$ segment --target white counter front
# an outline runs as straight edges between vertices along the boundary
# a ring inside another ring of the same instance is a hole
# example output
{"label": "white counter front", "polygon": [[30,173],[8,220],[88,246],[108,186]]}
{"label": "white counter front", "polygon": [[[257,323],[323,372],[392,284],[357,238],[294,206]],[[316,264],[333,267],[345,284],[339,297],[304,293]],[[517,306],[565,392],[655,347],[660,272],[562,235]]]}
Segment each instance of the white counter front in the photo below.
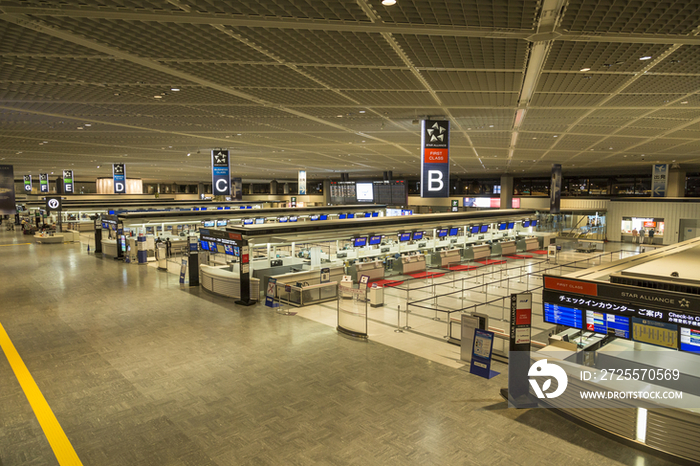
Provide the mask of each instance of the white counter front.
{"label": "white counter front", "polygon": [[117,249],[117,240],[104,239],[101,241],[102,247],[102,254],[107,256],[116,257],[118,256]]}
{"label": "white counter front", "polygon": [[[225,270],[229,266],[218,267],[214,267],[202,264],[200,267],[200,284],[207,290],[220,295],[240,299],[240,279],[238,273]],[[259,288],[260,280],[250,276],[250,299],[257,301],[259,296]]]}
{"label": "white counter front", "polygon": [[35,234],[34,237],[36,243],[49,244],[60,244],[64,242],[64,236],[62,235],[43,236],[40,234]]}

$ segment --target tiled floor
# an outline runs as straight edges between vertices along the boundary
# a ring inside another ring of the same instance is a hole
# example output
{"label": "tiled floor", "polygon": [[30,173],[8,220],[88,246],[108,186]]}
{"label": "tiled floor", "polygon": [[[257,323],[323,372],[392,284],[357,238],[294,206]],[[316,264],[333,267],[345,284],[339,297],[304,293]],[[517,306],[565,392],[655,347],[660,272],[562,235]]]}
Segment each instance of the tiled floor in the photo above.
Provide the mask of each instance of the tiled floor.
{"label": "tiled floor", "polygon": [[[671,464],[579,427],[547,410],[510,411],[498,394],[506,383],[505,374],[486,381],[452,365],[420,357],[416,346],[433,344],[428,337],[394,333],[392,327],[379,324],[366,343],[341,336],[331,326],[298,316],[285,316],[264,307],[238,308],[230,300],[180,286],[176,275],[139,265],[129,265],[88,255],[81,245],[25,245],[21,234],[2,231],[0,235],[0,319],[84,465],[385,465],[470,464],[521,465],[562,463],[588,466],[592,464],[659,465]],[[56,460],[6,359],[0,355],[0,465],[56,465]],[[435,354],[454,361],[451,346],[435,339]],[[378,342],[395,339],[397,349]],[[329,318],[319,309],[318,320]]]}

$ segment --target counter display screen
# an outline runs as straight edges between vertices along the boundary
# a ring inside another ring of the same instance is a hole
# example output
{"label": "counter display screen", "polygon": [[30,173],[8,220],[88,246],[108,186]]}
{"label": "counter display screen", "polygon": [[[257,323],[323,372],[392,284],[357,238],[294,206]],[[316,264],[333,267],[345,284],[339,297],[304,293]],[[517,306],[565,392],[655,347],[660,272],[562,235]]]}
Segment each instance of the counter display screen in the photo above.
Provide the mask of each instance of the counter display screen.
{"label": "counter display screen", "polygon": [[414,232],[412,236],[412,238],[414,241],[417,240],[421,240],[423,237],[423,232],[421,231],[419,232]]}
{"label": "counter display screen", "polygon": [[289,218],[289,222],[296,222],[298,221],[298,217],[296,216],[290,216]]}
{"label": "counter display screen", "polygon": [[353,246],[356,247],[361,247],[366,246],[367,242],[367,237],[357,237],[359,238],[354,238],[353,242]]}
{"label": "counter display screen", "polygon": [[530,225],[532,227],[538,226],[537,225],[538,221],[536,220],[531,220]]}
{"label": "counter display screen", "polygon": [[381,242],[381,235],[376,235],[378,236],[370,236],[369,241],[369,245],[379,245]]}
{"label": "counter display screen", "polygon": [[209,250],[216,253],[217,252],[218,252],[217,244],[214,242],[210,242],[209,245]]}
{"label": "counter display screen", "polygon": [[411,237],[411,233],[410,232],[408,233],[399,233],[399,242],[405,242],[410,241]]}
{"label": "counter display screen", "polygon": [[633,317],[632,320],[632,339],[636,341],[642,342],[673,349],[678,349],[678,325],[659,322]]}
{"label": "counter display screen", "polygon": [[628,317],[618,316],[596,311],[586,310],[586,330],[596,332],[594,333],[610,334],[620,338],[629,339],[630,337],[630,322]]}
{"label": "counter display screen", "polygon": [[202,250],[204,250],[208,251],[209,249],[209,243],[206,241],[200,241],[200,245]]}
{"label": "counter display screen", "polygon": [[529,220],[525,220],[522,222],[522,226],[525,228],[529,227],[530,226],[530,222]]}
{"label": "counter display screen", "polygon": [[377,217],[379,216],[379,212],[372,212],[372,216],[371,214],[372,217]]}
{"label": "counter display screen", "polygon": [[347,216],[348,219],[353,219],[355,218],[355,214],[353,213],[349,213]]}
{"label": "counter display screen", "polygon": [[506,228],[507,224],[505,223],[500,223],[498,226],[498,230],[501,231],[506,230]]}
{"label": "counter display screen", "polygon": [[320,216],[320,220],[326,220],[328,219],[328,215],[326,214],[321,214]]}
{"label": "counter display screen", "polygon": [[680,327],[680,350],[690,352],[696,353],[700,353],[700,328],[694,328]]}
{"label": "counter display screen", "polygon": [[446,237],[448,233],[448,229],[438,229],[437,232],[437,236],[440,238]]}
{"label": "counter display screen", "polygon": [[449,236],[457,236],[459,232],[459,228],[457,227],[453,228],[450,228],[449,231]]}
{"label": "counter display screen", "polygon": [[224,244],[225,254],[231,255],[234,255],[233,248],[233,246],[228,244],[226,244],[225,246]]}
{"label": "counter display screen", "polygon": [[564,325],[570,327],[581,329],[583,328],[582,314],[581,310],[548,303],[544,303],[544,322],[555,324]]}
{"label": "counter display screen", "polygon": [[347,217],[347,215],[345,214],[339,214],[338,218],[341,219],[346,219]]}
{"label": "counter display screen", "polygon": [[289,218],[287,217],[279,217],[278,220],[279,223],[284,223],[288,222]]}
{"label": "counter display screen", "polygon": [[508,225],[508,230],[510,230],[514,229],[515,223],[516,222],[509,222]]}
{"label": "counter display screen", "polygon": [[311,221],[315,221],[319,220],[319,215],[311,215],[310,218]]}
{"label": "counter display screen", "polygon": [[255,220],[255,224],[264,224],[265,222],[265,218],[256,218]]}
{"label": "counter display screen", "polygon": [[203,221],[202,223],[204,227],[215,227],[215,221],[211,220],[213,221]]}
{"label": "counter display screen", "polygon": [[487,233],[489,229],[489,225],[487,224],[483,225],[482,225],[480,229],[480,233]]}
{"label": "counter display screen", "polygon": [[473,234],[478,234],[479,232],[480,226],[476,225],[472,226],[471,225],[470,233]]}
{"label": "counter display screen", "polygon": [[372,212],[366,212],[364,215],[365,218],[370,218],[372,214],[370,213]]}
{"label": "counter display screen", "polygon": [[252,225],[254,221],[253,219],[249,218],[245,219],[243,221],[244,226],[245,225]]}
{"label": "counter display screen", "polygon": [[223,227],[227,226],[227,220],[218,220],[216,224],[217,224],[217,227]]}

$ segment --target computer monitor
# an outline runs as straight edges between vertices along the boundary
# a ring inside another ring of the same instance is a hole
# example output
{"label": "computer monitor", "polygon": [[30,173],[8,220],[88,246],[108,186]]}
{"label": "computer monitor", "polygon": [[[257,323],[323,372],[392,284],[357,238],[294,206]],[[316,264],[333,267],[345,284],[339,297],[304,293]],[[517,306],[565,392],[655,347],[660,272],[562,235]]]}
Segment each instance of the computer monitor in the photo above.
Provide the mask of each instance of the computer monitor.
{"label": "computer monitor", "polygon": [[459,232],[459,228],[457,227],[453,227],[449,229],[449,236],[457,236]]}
{"label": "computer monitor", "polygon": [[498,228],[499,231],[507,230],[506,229],[507,224],[504,221],[503,223],[499,223]]}
{"label": "computer monitor", "polygon": [[218,252],[217,244],[214,242],[210,242],[209,244],[209,248],[211,252]]}
{"label": "computer monitor", "polygon": [[471,225],[470,232],[471,234],[475,234],[479,233],[480,229],[480,226],[478,225],[473,225],[472,227]]}
{"label": "computer monitor", "polygon": [[516,222],[508,222],[508,230],[510,230],[514,229],[515,223]]}
{"label": "computer monitor", "polygon": [[412,237],[413,240],[421,240],[423,237],[424,232],[422,231],[415,231],[417,232],[413,232]]}
{"label": "computer monitor", "polygon": [[227,220],[217,220],[216,224],[218,228],[219,227],[223,227],[227,226]]}
{"label": "computer monitor", "polygon": [[339,214],[338,218],[341,219],[346,219],[347,217],[347,215],[345,214]]}
{"label": "computer monitor", "polygon": [[355,214],[353,213],[348,213],[347,216],[348,219],[353,219],[355,218]]}
{"label": "computer monitor", "polygon": [[328,215],[326,214],[321,214],[320,216],[320,220],[326,220],[328,219]]}
{"label": "computer monitor", "polygon": [[379,212],[372,212],[371,216],[373,217],[377,217],[379,216]]}
{"label": "computer monitor", "polygon": [[361,247],[366,246],[367,242],[367,237],[358,237],[353,239],[353,246],[356,247]]}
{"label": "computer monitor", "polygon": [[315,221],[319,220],[320,216],[318,215],[311,215],[310,217],[310,221]]}
{"label": "computer monitor", "polygon": [[284,217],[278,217],[278,222],[281,223],[287,223],[289,219],[287,216],[282,216]]}
{"label": "computer monitor", "polygon": [[523,220],[522,222],[522,226],[525,228],[529,227],[530,225],[530,221],[528,220]]}
{"label": "computer monitor", "polygon": [[263,217],[259,217],[255,219],[255,224],[264,224],[265,222],[265,218]]}
{"label": "computer monitor", "polygon": [[438,238],[442,238],[446,237],[448,233],[448,229],[444,228],[445,229],[438,229],[437,232],[437,236]]}
{"label": "computer monitor", "polygon": [[252,225],[254,223],[254,219],[250,218],[247,218],[243,219],[243,224],[246,225]]}
{"label": "computer monitor", "polygon": [[202,250],[204,250],[208,251],[209,249],[209,245],[207,241],[202,241],[204,240],[200,241],[200,246]]}
{"label": "computer monitor", "polygon": [[296,216],[290,216],[289,218],[289,222],[296,222],[298,221],[298,217]]}
{"label": "computer monitor", "polygon": [[382,236],[380,235],[369,236],[369,245],[378,245],[382,242],[381,241]]}
{"label": "computer monitor", "polygon": [[409,232],[402,232],[404,233],[399,233],[398,236],[399,242],[405,242],[410,241],[411,237],[411,233]]}
{"label": "computer monitor", "polygon": [[364,217],[366,218],[370,218],[371,216],[371,212],[366,212],[365,214],[364,212]]}
{"label": "computer monitor", "polygon": [[225,254],[232,255],[234,255],[233,248],[233,246],[228,244],[226,245],[224,245],[225,250]]}
{"label": "computer monitor", "polygon": [[530,225],[532,227],[533,227],[537,226],[538,220],[531,220]]}
{"label": "computer monitor", "polygon": [[489,225],[487,224],[483,224],[485,225],[481,225],[480,232],[481,233],[487,233],[489,229]]}

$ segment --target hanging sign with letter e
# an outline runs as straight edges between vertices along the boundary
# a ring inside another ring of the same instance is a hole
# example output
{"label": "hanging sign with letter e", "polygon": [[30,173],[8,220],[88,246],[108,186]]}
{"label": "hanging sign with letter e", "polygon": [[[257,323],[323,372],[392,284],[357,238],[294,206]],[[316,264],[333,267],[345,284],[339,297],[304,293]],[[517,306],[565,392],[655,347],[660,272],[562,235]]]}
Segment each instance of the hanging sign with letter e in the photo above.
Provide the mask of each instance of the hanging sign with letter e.
{"label": "hanging sign with letter e", "polygon": [[213,195],[231,196],[229,150],[216,149],[212,151],[211,163],[212,169],[212,191]]}
{"label": "hanging sign with letter e", "polygon": [[445,121],[423,120],[421,128],[421,197],[448,197],[449,193],[449,121]]}

